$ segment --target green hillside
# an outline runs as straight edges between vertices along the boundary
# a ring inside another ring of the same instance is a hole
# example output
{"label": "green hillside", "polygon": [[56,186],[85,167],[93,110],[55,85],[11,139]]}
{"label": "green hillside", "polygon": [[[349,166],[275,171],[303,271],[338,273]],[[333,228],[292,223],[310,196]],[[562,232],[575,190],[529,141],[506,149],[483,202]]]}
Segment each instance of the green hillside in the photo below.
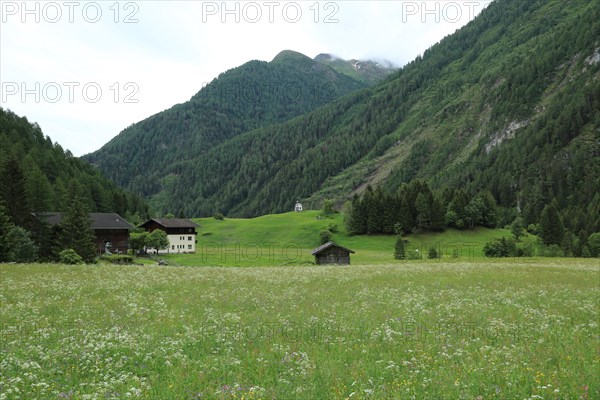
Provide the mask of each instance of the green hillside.
{"label": "green hillside", "polygon": [[272,62],[252,61],[223,73],[209,84],[204,87],[188,101],[148,118],[127,128],[99,150],[82,158],[96,166],[108,177],[124,187],[151,198],[151,204],[157,212],[193,215],[189,199],[202,197],[203,189],[197,186],[192,187],[185,184],[180,177],[195,180],[201,178],[202,172],[195,169],[195,160],[204,159],[210,164],[220,161],[205,157],[211,148],[243,133],[262,126],[285,121],[313,110],[339,97],[366,86],[366,84],[340,73],[297,52],[283,51],[274,58]]}
{"label": "green hillside", "polygon": [[[312,263],[314,259],[310,254],[311,250],[319,246],[319,232],[333,225],[337,225],[338,232],[333,234],[333,241],[356,252],[352,257],[352,264],[384,264],[420,261],[395,261],[393,256],[396,237],[392,235],[349,236],[344,226],[342,213],[324,219],[319,216],[321,211],[304,211],[270,215],[249,219],[227,218],[223,220],[208,218],[193,219],[201,225],[197,238],[197,254],[165,255],[170,262],[187,266],[263,266],[292,265]],[[509,230],[478,228],[469,231],[449,230],[443,233],[412,234],[404,237],[408,240],[407,250],[419,250],[427,260],[427,253],[432,247],[442,254],[442,260],[466,262],[483,259],[482,251],[484,244],[493,239],[512,236]],[[535,237],[530,235],[522,239],[521,245],[534,241]]]}

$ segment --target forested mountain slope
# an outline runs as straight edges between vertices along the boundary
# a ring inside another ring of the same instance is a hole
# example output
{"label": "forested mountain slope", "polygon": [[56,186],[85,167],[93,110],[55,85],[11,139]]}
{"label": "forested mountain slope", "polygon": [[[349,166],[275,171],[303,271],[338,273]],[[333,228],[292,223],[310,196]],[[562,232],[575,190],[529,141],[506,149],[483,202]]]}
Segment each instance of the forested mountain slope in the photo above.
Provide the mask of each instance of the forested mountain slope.
{"label": "forested mountain slope", "polygon": [[[287,120],[315,109],[339,97],[366,86],[366,84],[338,72],[299,53],[284,50],[270,62],[252,61],[223,73],[186,102],[130,126],[99,150],[83,158],[95,165],[107,176],[124,187],[146,196],[155,195],[166,187],[170,189],[179,176],[192,176],[195,172],[186,168],[201,157],[213,147],[229,139],[256,128]],[[173,210],[177,213],[190,210],[174,203],[171,197],[154,196],[154,203],[160,211]],[[177,187],[178,192],[185,190],[186,200],[200,195],[194,188]]]}
{"label": "forested mountain slope", "polygon": [[147,216],[148,209],[144,200],[139,196],[125,191],[105,178],[99,171],[83,161],[76,158],[69,152],[43,134],[41,128],[35,123],[31,123],[24,117],[20,117],[10,111],[0,108],[0,202],[6,206],[13,223],[21,225],[31,212],[53,211],[62,212],[66,211],[70,204],[74,188],[78,189],[90,212],[115,212],[127,218],[135,216],[139,219]]}
{"label": "forested mountain slope", "polygon": [[187,215],[209,215],[218,210],[230,215],[250,216],[289,210],[296,199],[306,199],[309,206],[319,206],[325,197],[343,201],[372,183],[393,192],[403,183],[419,178],[429,181],[434,189],[461,187],[471,192],[489,189],[501,206],[510,210],[522,209],[528,223],[538,221],[544,205],[556,201],[568,223],[589,225],[589,229],[598,230],[600,171],[599,167],[600,89],[600,3],[582,0],[546,1],[496,0],[468,25],[431,48],[392,77],[376,87],[354,93],[308,114],[279,125],[271,125],[238,136],[210,149],[203,157],[180,162],[177,168],[194,173],[176,175],[163,189],[173,201],[169,203],[171,210],[183,209]]}

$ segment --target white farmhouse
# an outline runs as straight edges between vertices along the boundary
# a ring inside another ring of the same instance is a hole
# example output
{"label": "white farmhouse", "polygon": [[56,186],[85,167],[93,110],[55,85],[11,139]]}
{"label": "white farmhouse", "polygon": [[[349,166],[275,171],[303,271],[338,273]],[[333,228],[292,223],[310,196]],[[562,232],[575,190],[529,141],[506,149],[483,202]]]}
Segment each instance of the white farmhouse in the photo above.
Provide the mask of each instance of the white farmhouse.
{"label": "white farmhouse", "polygon": [[195,253],[196,249],[196,228],[200,227],[199,225],[188,219],[167,218],[153,218],[139,226],[148,232],[152,232],[156,229],[160,229],[166,232],[169,240],[169,248],[160,252],[169,253]]}

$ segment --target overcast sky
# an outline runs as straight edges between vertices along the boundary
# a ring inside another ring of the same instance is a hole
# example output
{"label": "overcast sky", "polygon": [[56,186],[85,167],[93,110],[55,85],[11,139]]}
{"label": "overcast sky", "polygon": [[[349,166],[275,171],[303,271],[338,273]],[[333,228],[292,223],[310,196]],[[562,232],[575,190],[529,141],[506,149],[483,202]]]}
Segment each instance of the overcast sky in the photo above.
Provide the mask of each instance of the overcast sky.
{"label": "overcast sky", "polygon": [[44,133],[78,156],[97,150],[126,127],[174,105],[186,101],[220,73],[254,59],[269,61],[285,48],[313,57],[320,53],[331,53],[346,59],[386,59],[399,66],[404,65],[445,36],[452,33],[471,20],[488,5],[490,1],[268,1],[106,1],[4,1],[0,1],[0,105],[39,124]]}

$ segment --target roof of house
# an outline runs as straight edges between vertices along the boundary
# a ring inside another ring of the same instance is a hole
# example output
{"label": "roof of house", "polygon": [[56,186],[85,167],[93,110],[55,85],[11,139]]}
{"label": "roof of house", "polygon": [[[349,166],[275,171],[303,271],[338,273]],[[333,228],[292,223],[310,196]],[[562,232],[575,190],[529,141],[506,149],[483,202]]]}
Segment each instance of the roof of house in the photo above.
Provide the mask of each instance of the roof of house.
{"label": "roof of house", "polygon": [[[91,228],[95,230],[108,229],[134,229],[134,227],[118,214],[114,213],[90,213],[89,215],[91,222],[92,220]],[[41,213],[36,213],[35,215],[43,218],[51,225],[56,225],[61,223],[64,213],[50,212],[43,212]]]}
{"label": "roof of house", "polygon": [[201,226],[188,219],[168,218],[151,218],[151,219],[143,223],[140,227],[146,226],[149,222],[153,221],[166,228],[195,228]]}
{"label": "roof of house", "polygon": [[354,251],[346,248],[335,243],[331,241],[330,241],[315,249],[311,252],[312,255],[316,255],[327,249],[331,247],[336,247],[344,250],[350,253],[355,253]]}

